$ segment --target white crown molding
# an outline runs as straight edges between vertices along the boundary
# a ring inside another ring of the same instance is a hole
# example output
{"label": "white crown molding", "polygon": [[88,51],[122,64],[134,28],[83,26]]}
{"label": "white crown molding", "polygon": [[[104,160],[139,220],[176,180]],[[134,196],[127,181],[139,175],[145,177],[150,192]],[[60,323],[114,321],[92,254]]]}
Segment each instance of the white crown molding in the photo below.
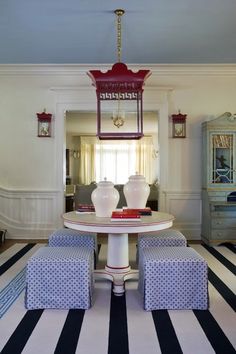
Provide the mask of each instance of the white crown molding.
{"label": "white crown molding", "polygon": [[158,65],[158,64],[152,67],[152,75],[163,76],[236,76],[236,64],[187,64],[167,65]]}
{"label": "white crown molding", "polygon": [[[111,68],[112,64],[90,64],[92,65],[84,64],[64,64],[66,65],[54,64],[0,64],[0,76],[8,76],[29,75],[33,76],[38,75],[54,75],[61,76],[70,75],[85,76],[87,71],[96,69],[99,70],[106,71]],[[127,64],[133,71],[145,68],[152,71],[152,75],[165,76],[236,76],[236,64],[141,64]]]}

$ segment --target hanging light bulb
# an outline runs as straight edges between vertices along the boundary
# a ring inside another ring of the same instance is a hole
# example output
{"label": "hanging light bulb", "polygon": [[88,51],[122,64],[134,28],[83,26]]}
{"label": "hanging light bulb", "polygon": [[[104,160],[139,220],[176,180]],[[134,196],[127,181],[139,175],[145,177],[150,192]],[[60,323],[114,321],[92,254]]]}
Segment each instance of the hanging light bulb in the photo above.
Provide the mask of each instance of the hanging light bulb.
{"label": "hanging light bulb", "polygon": [[125,115],[124,111],[121,110],[121,103],[120,96],[118,97],[117,110],[113,112],[113,116],[110,118],[113,120],[113,124],[118,128],[119,128],[124,125],[125,121]]}

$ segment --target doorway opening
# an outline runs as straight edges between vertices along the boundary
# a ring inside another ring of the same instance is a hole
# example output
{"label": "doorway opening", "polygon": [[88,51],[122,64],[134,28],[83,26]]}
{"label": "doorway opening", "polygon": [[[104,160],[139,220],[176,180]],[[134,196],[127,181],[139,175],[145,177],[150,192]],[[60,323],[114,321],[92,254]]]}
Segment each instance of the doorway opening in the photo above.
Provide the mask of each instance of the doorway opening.
{"label": "doorway opening", "polygon": [[[144,138],[137,140],[116,140],[102,141],[96,138],[94,127],[96,127],[96,112],[82,111],[67,111],[65,117],[65,143],[64,141],[66,165],[64,179],[66,182],[66,200],[65,207],[66,211],[74,210],[78,203],[77,199],[78,189],[91,184],[95,184],[105,178],[112,181],[117,186],[123,186],[128,180],[129,176],[137,172],[144,175],[151,188],[152,198],[151,196],[153,210],[157,210],[158,206],[158,193],[160,173],[158,128],[158,111],[144,111]],[[82,202],[89,202],[90,198],[87,196]],[[88,189],[89,193],[92,190]]]}

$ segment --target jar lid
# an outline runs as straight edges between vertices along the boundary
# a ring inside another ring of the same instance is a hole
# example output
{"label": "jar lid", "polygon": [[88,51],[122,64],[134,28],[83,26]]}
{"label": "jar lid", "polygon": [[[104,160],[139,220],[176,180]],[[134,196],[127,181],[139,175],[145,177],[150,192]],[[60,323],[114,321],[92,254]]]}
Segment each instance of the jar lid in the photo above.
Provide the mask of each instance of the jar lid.
{"label": "jar lid", "polygon": [[130,181],[145,181],[145,177],[143,175],[139,175],[137,172],[135,175],[131,175],[129,178]]}
{"label": "jar lid", "polygon": [[108,187],[114,187],[114,185],[111,181],[107,181],[107,180],[105,177],[104,180],[99,182],[97,183],[99,184],[97,184],[99,188],[103,187],[107,188]]}

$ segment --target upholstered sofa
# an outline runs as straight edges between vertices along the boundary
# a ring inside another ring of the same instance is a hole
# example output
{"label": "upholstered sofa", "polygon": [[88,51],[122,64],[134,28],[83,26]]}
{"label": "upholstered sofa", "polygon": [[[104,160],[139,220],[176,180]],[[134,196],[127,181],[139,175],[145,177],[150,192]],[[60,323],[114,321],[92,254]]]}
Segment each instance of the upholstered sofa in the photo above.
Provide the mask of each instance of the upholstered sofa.
{"label": "upholstered sofa", "polygon": [[[97,187],[96,183],[92,183],[88,185],[76,185],[75,192],[74,201],[74,205],[75,209],[77,209],[79,204],[92,204],[91,197],[92,191]],[[158,185],[156,184],[151,184],[150,187],[150,192],[147,203],[147,206],[149,206],[154,210],[158,210]],[[120,208],[127,205],[123,190],[124,185],[123,184],[119,184],[114,186],[118,191],[120,196],[119,202],[117,207]]]}

